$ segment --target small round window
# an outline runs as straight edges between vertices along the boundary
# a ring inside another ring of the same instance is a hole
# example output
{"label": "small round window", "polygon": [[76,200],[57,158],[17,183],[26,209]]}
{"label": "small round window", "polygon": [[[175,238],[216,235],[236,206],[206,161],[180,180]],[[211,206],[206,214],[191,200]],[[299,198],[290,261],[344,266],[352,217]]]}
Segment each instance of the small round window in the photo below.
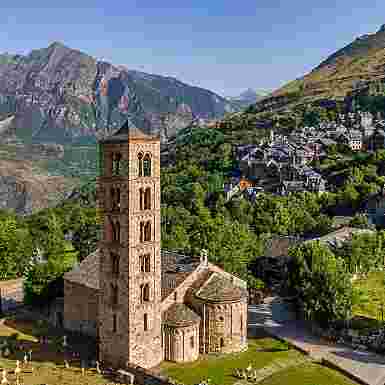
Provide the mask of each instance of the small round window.
{"label": "small round window", "polygon": [[219,319],[219,321],[224,321],[224,317],[222,316],[220,316]]}

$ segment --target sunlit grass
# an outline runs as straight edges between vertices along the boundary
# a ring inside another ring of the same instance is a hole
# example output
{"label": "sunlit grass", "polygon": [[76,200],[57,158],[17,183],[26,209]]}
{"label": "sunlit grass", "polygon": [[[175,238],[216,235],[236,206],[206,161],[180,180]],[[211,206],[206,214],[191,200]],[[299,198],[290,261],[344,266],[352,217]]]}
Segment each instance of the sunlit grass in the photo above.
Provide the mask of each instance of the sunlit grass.
{"label": "sunlit grass", "polygon": [[385,285],[384,287],[385,272],[374,272],[368,274],[367,278],[358,279],[354,282],[354,286],[361,291],[362,295],[361,297],[361,301],[353,306],[353,314],[356,316],[362,316],[382,321],[382,316],[381,312],[384,302],[384,318],[385,316]]}
{"label": "sunlit grass", "polygon": [[[22,346],[22,350],[17,350],[6,358],[0,358],[0,373],[5,368],[7,372],[7,378],[11,384],[16,384],[16,378],[13,372],[16,367],[16,360],[23,362],[24,352],[32,350],[32,362],[22,366],[21,383],[25,385],[50,384],[61,385],[104,385],[110,383],[115,383],[97,373],[95,369],[87,369],[83,377],[79,359],[75,360],[68,358],[70,362],[70,368],[65,368],[64,361],[64,355],[59,350],[54,342],[60,334],[60,331],[50,330],[46,324],[33,321],[16,319],[12,317],[8,317],[5,323],[0,324],[0,340],[4,340],[7,337],[17,334],[17,338],[18,344]],[[42,333],[52,341],[47,345],[39,345],[37,336]]]}
{"label": "sunlit grass", "polygon": [[317,365],[310,362],[303,364],[300,363],[304,356],[299,352],[293,349],[280,351],[281,343],[274,339],[270,338],[262,338],[258,339],[249,339],[249,346],[247,351],[235,354],[212,355],[203,356],[198,360],[192,363],[180,364],[165,362],[161,365],[162,371],[167,375],[174,379],[187,385],[197,384],[202,380],[210,378],[213,385],[232,385],[240,380],[233,376],[235,369],[245,369],[250,365],[255,369],[260,369],[277,361],[291,359],[298,360],[299,364],[298,366],[282,370],[260,382],[264,385],[298,384],[305,385],[353,385],[354,383],[340,374],[328,368]]}

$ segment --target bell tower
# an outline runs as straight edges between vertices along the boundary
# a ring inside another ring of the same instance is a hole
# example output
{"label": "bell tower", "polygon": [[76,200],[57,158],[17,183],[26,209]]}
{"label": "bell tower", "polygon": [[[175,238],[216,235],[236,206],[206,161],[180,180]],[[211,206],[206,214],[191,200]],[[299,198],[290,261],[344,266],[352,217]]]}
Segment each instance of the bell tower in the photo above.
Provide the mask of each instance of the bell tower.
{"label": "bell tower", "polygon": [[102,231],[100,243],[101,258],[99,270],[100,290],[98,310],[99,316],[99,359],[115,366],[123,366],[127,363],[145,368],[157,366],[162,360],[163,356],[161,336],[161,312],[160,308],[161,296],[160,215],[160,137],[147,135],[128,122],[114,134],[99,140],[100,168],[97,184],[98,192],[98,205],[102,226]]}

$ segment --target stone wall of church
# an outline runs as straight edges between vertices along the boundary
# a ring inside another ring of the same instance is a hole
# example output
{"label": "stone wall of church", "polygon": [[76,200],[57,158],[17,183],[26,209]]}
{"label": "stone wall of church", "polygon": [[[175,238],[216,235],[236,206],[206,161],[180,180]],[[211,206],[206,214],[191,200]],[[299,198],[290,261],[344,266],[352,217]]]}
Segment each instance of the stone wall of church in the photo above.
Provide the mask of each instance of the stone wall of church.
{"label": "stone wall of church", "polygon": [[197,299],[192,299],[192,306],[197,313],[201,316],[200,335],[200,348],[201,352],[220,352],[225,353],[238,352],[244,350],[247,346],[247,297],[241,301],[232,303],[206,303]]}
{"label": "stone wall of church", "polygon": [[185,327],[178,327],[164,326],[163,331],[164,360],[176,362],[190,362],[198,359],[199,353],[199,323],[195,323],[197,324]]}
{"label": "stone wall of church", "polygon": [[73,331],[78,332],[95,337],[97,336],[98,298],[97,290],[66,280],[64,282],[64,321],[63,319],[64,328]]}

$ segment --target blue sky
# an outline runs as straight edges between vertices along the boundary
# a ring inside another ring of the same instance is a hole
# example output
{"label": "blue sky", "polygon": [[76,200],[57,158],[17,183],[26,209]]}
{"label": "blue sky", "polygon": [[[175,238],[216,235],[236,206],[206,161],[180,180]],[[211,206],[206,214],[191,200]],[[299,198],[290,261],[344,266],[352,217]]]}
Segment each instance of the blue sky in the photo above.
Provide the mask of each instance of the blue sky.
{"label": "blue sky", "polygon": [[212,90],[224,96],[236,95],[248,87],[256,89],[273,89],[309,71],[322,60],[360,35],[375,32],[385,23],[385,0],[325,0],[321,1],[305,0],[183,0],[75,0],[56,1],[48,0],[2,0],[0,8],[0,52],[27,54],[31,49],[46,47],[53,41],[58,41],[96,57],[142,71],[175,77],[187,83]]}

